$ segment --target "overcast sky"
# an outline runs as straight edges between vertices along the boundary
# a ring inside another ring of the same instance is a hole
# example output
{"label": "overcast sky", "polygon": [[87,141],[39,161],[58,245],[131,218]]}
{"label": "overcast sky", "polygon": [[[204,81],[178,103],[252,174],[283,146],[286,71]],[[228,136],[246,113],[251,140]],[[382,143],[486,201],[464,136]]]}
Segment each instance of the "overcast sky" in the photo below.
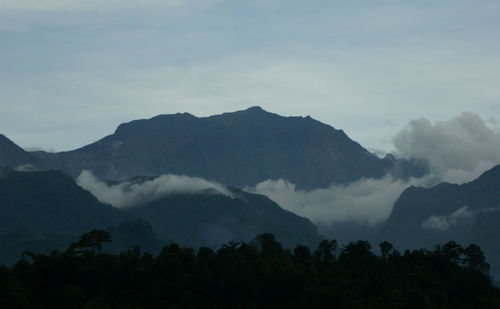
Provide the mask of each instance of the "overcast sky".
{"label": "overcast sky", "polygon": [[119,123],[168,113],[188,112],[198,116],[206,116],[258,105],[269,111],[285,115],[307,115],[340,129],[369,149],[393,150],[392,137],[413,119],[425,118],[431,121],[448,120],[470,110],[494,126],[500,110],[500,0],[400,1],[224,0],[0,0],[0,131],[23,147],[38,147],[55,150],[68,150],[83,146],[113,132]]}

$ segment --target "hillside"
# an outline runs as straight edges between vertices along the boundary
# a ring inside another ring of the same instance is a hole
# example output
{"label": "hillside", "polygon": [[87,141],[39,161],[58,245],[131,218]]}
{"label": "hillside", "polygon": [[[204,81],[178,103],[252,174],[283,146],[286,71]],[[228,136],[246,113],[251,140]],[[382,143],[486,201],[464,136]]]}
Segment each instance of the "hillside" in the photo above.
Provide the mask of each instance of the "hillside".
{"label": "hillside", "polygon": [[15,167],[26,164],[37,164],[38,160],[34,156],[17,145],[5,136],[0,133],[0,167],[4,166]]}
{"label": "hillside", "polygon": [[482,174],[479,178],[471,182],[460,185],[446,183],[442,183],[430,188],[412,187],[405,190],[394,204],[394,208],[385,225],[381,234],[381,239],[388,240],[403,248],[412,248],[424,246],[429,246],[451,240],[476,243],[485,249],[486,255],[494,267],[492,272],[500,278],[500,228],[500,196],[499,192],[500,184],[500,164]]}
{"label": "hillside", "polygon": [[125,213],[111,206],[102,204],[87,191],[77,186],[71,178],[63,173],[54,171],[34,172],[18,172],[8,171],[0,174],[0,264],[15,262],[24,251],[44,252],[67,247],[80,234],[94,228],[104,228],[118,223],[129,217]]}
{"label": "hillside", "polygon": [[203,246],[217,247],[224,243],[232,241],[247,241],[252,239],[255,235],[265,233],[272,233],[287,247],[293,247],[299,244],[304,244],[316,246],[319,240],[316,228],[312,222],[283,209],[265,196],[249,193],[233,188],[232,192],[235,198],[209,191],[193,194],[172,194],[147,204],[129,209],[128,212],[149,221],[153,226],[160,238],[167,242],[176,242],[182,245],[198,247]]}

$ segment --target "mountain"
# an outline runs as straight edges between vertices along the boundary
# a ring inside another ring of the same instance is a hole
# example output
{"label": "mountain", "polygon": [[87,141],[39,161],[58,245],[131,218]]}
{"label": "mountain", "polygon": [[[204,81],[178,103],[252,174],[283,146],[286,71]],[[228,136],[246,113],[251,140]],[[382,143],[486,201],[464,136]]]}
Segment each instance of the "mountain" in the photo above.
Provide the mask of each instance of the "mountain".
{"label": "mountain", "polygon": [[58,171],[45,171],[41,172],[8,172],[0,175],[0,233],[18,230],[36,230],[48,233],[61,233],[78,234],[93,228],[101,228],[119,222],[128,217],[125,213],[111,206],[102,204],[89,192],[76,185],[72,178]]}
{"label": "mountain", "polygon": [[315,246],[319,243],[319,238],[316,228],[312,222],[283,209],[265,196],[248,193],[236,188],[230,188],[233,198],[210,190],[192,194],[174,194],[168,195],[147,204],[129,209],[128,212],[151,222],[156,232],[164,241],[181,243],[181,245],[198,247],[203,246],[217,247],[224,243],[232,241],[249,241],[258,234],[271,233],[287,247],[293,247],[299,244]]}
{"label": "mountain", "polygon": [[[166,195],[152,202],[123,210],[101,203],[89,192],[78,186],[72,178],[59,171],[48,170],[32,172],[4,171],[0,176],[0,264],[15,262],[21,255],[23,251],[46,252],[56,249],[64,249],[77,240],[79,235],[93,229],[106,229],[112,236],[113,242],[102,247],[109,252],[119,252],[137,245],[153,253],[158,252],[163,244],[173,242],[191,246],[216,246],[231,241],[250,240],[258,234],[272,233],[287,246],[292,247],[300,243],[316,246],[319,240],[316,228],[309,220],[298,216],[281,208],[266,197],[260,195],[247,193],[239,189],[228,189],[232,196],[223,195],[214,190],[207,190],[196,193]],[[137,177],[133,179],[136,185],[148,179]]]}
{"label": "mountain", "polygon": [[111,206],[100,203],[92,194],[78,186],[69,176],[57,171],[20,172],[14,171],[4,171],[0,176],[0,264],[12,263],[18,260],[23,252],[27,250],[37,252],[48,252],[55,249],[65,249],[74,241],[78,239],[79,234],[98,228],[102,229],[127,219],[129,215]]}
{"label": "mountain", "polygon": [[451,240],[467,243],[475,243],[484,248],[485,252],[495,269],[495,276],[500,279],[500,164],[482,174],[479,178],[471,182],[460,185],[445,183],[441,183],[431,188],[411,187],[405,190],[396,201],[392,212],[383,228],[381,239],[388,240],[403,248],[412,248],[424,246],[429,246]]}
{"label": "mountain", "polygon": [[308,117],[284,117],[265,111],[259,107],[253,107],[246,110],[199,118],[189,114],[160,115],[146,120],[136,120],[120,125],[114,133],[94,143],[73,151],[57,153],[33,152],[43,166],[62,170],[75,178],[83,170],[90,170],[101,179],[114,180],[125,180],[139,175],[154,176],[168,173],[200,177],[237,187],[251,186],[268,179],[286,179],[305,189],[325,187],[333,183],[343,184],[365,177],[379,178],[389,172],[398,177],[420,176],[427,172],[426,165],[421,162],[398,160],[391,156],[381,159],[353,141],[342,131]]}
{"label": "mountain", "polygon": [[20,165],[30,164],[35,165],[39,163],[35,156],[26,151],[17,145],[5,136],[0,133],[0,167],[4,166],[16,167]]}

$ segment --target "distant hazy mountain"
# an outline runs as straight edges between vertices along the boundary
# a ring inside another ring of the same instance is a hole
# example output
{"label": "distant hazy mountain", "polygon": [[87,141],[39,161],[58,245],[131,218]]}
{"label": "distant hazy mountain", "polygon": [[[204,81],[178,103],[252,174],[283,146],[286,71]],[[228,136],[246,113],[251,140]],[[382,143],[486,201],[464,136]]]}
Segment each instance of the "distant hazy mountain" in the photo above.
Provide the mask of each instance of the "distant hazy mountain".
{"label": "distant hazy mountain", "polygon": [[430,188],[411,187],[405,190],[395,203],[394,208],[383,229],[381,239],[390,240],[399,247],[403,248],[427,246],[451,240],[467,243],[471,242],[476,243],[485,249],[487,256],[495,267],[496,277],[500,277],[500,165],[499,165],[484,173],[477,180],[461,185],[442,183]]}
{"label": "distant hazy mountain", "polygon": [[38,161],[35,156],[24,150],[9,139],[5,135],[0,134],[0,167],[5,166],[16,167],[20,165],[29,164],[37,164]]}
{"label": "distant hazy mountain", "polygon": [[120,125],[114,133],[94,143],[73,151],[57,153],[33,152],[44,166],[62,170],[75,177],[83,170],[90,170],[101,179],[114,180],[125,180],[139,175],[152,176],[170,173],[201,177],[236,187],[251,186],[264,180],[284,178],[296,184],[301,188],[325,187],[333,183],[347,183],[362,177],[381,177],[390,171],[397,177],[419,176],[427,172],[426,166],[420,162],[398,160],[391,156],[381,159],[353,141],[342,131],[308,117],[284,117],[265,111],[259,107],[253,107],[246,110],[201,118],[188,114],[161,115],[147,120],[138,120]]}
{"label": "distant hazy mountain", "polygon": [[312,222],[283,209],[265,196],[249,193],[232,188],[233,198],[211,191],[207,191],[195,194],[177,194],[169,195],[143,206],[132,208],[129,212],[150,221],[160,238],[166,241],[173,241],[184,245],[197,247],[202,246],[208,246],[217,247],[222,244],[231,241],[248,241],[252,239],[258,234],[271,233],[287,247],[293,247],[299,244],[316,246],[319,241],[317,230]]}

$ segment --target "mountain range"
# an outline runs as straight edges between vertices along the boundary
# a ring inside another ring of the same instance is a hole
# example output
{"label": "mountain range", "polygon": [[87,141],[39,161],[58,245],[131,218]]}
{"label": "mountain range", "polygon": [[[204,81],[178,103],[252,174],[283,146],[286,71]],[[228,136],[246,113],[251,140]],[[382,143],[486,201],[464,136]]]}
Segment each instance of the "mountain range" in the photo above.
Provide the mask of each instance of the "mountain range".
{"label": "mountain range", "polygon": [[72,178],[59,171],[43,171],[25,172],[4,170],[0,175],[0,263],[11,263],[17,260],[26,249],[40,252],[66,248],[77,239],[79,234],[95,229],[107,229],[113,237],[113,244],[105,247],[116,253],[138,244],[144,249],[155,251],[161,246],[173,242],[186,246],[200,247],[205,246],[217,247],[224,243],[232,241],[248,241],[260,233],[272,233],[288,247],[293,247],[299,243],[314,246],[320,242],[316,228],[312,222],[283,209],[266,197],[245,192],[236,188],[228,189],[233,193],[232,197],[208,190],[187,194],[170,194],[146,203],[127,208],[123,210],[100,202],[88,191],[78,186]]}
{"label": "mountain range", "polygon": [[[319,239],[315,226],[309,220],[286,211],[266,197],[239,190],[269,179],[285,179],[303,190],[322,188],[335,184],[347,184],[363,178],[381,178],[390,174],[395,180],[424,176],[430,171],[425,161],[414,159],[400,159],[390,155],[380,158],[352,140],[342,131],[308,117],[285,117],[265,111],[258,106],[245,110],[207,117],[196,117],[187,113],[157,116],[150,119],[136,120],[119,125],[114,133],[84,147],[66,152],[27,152],[6,137],[0,134],[0,239],[4,240],[1,250],[28,245],[43,248],[66,245],[78,232],[93,228],[107,228],[113,231],[118,239],[123,235],[130,235],[120,240],[125,246],[132,240],[134,233],[144,235],[141,241],[155,247],[158,242],[179,242],[192,246],[214,246],[227,241],[247,240],[259,233],[272,232],[283,243],[291,247],[296,243],[315,244]],[[452,240],[468,243],[477,243],[483,247],[494,268],[494,274],[500,278],[500,194],[500,165],[469,183],[458,185],[444,182],[429,188],[409,187],[399,196],[387,221],[375,227],[346,223],[333,226],[330,230],[342,239],[365,237],[371,240],[388,240],[400,248],[418,248]],[[215,181],[227,187],[232,197],[211,190],[203,190],[199,192],[167,194],[143,204],[121,210],[103,203],[75,184],[74,179],[86,169],[109,184],[118,184],[131,179],[138,183],[166,174],[185,175]],[[14,169],[44,171],[27,173],[15,172]]]}
{"label": "mountain range", "polygon": [[146,120],[137,120],[119,125],[115,132],[94,143],[72,151],[55,153],[39,152],[32,153],[44,168],[59,169],[74,177],[78,176],[83,170],[90,170],[101,179],[122,181],[137,176],[157,176],[167,173],[200,177],[235,187],[253,186],[268,179],[285,179],[304,189],[326,187],[332,184],[346,184],[363,177],[379,178],[389,173],[401,178],[424,175],[428,170],[425,163],[417,160],[400,160],[390,155],[381,159],[352,140],[342,131],[308,117],[285,117],[264,111],[261,107],[253,107],[246,110],[199,118],[187,113],[157,116]]}

